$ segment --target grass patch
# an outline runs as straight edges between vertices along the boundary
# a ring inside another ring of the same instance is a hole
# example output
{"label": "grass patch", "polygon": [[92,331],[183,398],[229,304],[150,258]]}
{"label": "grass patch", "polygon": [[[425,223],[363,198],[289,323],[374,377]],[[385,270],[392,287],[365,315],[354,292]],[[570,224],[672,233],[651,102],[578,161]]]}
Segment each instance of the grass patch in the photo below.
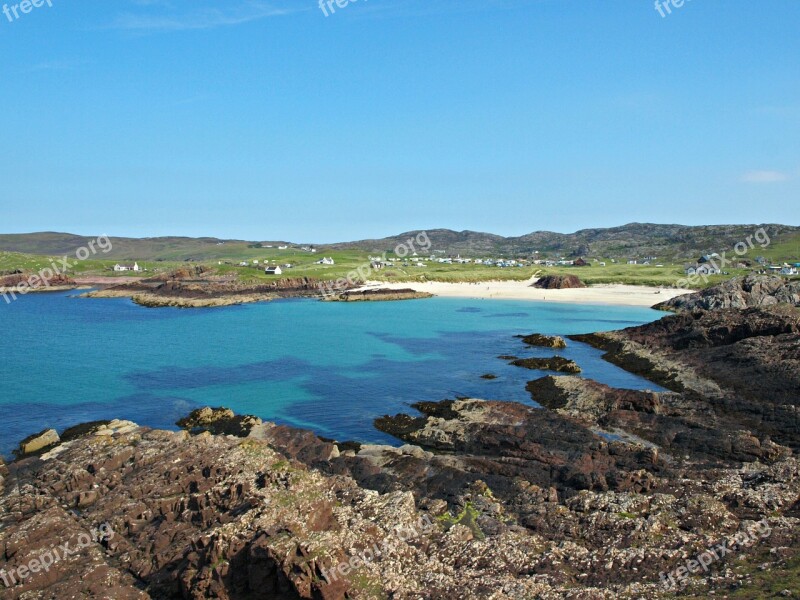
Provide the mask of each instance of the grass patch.
{"label": "grass patch", "polygon": [[485,535],[480,528],[477,522],[479,514],[472,503],[468,502],[460,514],[454,516],[449,512],[436,518],[446,531],[456,525],[462,525],[470,529],[476,539],[481,540],[485,539]]}

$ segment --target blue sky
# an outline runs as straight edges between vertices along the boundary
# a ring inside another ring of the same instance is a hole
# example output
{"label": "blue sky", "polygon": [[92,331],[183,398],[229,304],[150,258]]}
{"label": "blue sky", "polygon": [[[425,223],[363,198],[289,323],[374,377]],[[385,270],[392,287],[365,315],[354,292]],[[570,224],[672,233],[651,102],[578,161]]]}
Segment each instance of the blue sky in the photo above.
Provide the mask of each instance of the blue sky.
{"label": "blue sky", "polygon": [[135,236],[188,235],[322,242],[378,237],[412,229],[447,227],[516,235],[542,229],[565,231],[637,221],[695,224],[769,222],[800,223],[800,1],[691,0],[662,18],[651,0],[358,0],[326,17],[314,0],[193,0],[54,0],[15,18],[11,8],[21,0],[5,0],[11,16],[0,13],[0,232],[52,231]]}

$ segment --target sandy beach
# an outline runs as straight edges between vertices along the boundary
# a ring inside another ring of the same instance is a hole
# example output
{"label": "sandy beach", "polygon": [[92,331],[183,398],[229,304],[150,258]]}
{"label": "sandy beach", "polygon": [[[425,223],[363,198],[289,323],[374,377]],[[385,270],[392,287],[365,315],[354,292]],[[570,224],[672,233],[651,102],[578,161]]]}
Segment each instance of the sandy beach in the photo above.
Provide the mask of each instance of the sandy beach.
{"label": "sandy beach", "polygon": [[359,289],[413,289],[417,291],[430,293],[436,296],[482,299],[530,300],[553,302],[640,306],[649,307],[677,296],[693,292],[695,290],[614,284],[595,285],[585,288],[553,290],[547,290],[530,287],[536,280],[532,279],[525,281],[492,281],[476,283],[418,282],[389,283],[372,281]]}

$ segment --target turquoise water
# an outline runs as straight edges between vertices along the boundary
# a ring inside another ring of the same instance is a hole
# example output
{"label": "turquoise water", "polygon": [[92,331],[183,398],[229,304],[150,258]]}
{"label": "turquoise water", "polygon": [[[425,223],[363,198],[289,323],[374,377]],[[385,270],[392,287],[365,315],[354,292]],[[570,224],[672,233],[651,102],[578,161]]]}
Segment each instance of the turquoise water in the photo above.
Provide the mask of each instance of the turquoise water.
{"label": "turquoise water", "polygon": [[[465,396],[532,403],[524,383],[546,374],[507,365],[498,355],[549,356],[553,350],[527,348],[513,335],[534,332],[563,335],[621,328],[656,320],[664,313],[640,308],[493,300],[433,299],[416,301],[341,304],[300,299],[206,310],[144,309],[125,299],[101,300],[80,299],[72,292],[21,297],[10,305],[0,302],[0,326],[7,335],[0,370],[3,392],[0,402],[4,416],[0,430],[0,453],[7,454],[21,438],[49,426],[59,430],[89,420],[123,418],[154,427],[173,427],[176,420],[198,406],[223,405],[273,421],[311,429],[321,435],[342,440],[397,443],[372,427],[373,418],[409,410],[409,403]],[[562,354],[579,362],[586,376],[617,387],[661,389],[602,360],[597,350],[573,342]],[[485,372],[499,377],[491,382],[479,378]]]}

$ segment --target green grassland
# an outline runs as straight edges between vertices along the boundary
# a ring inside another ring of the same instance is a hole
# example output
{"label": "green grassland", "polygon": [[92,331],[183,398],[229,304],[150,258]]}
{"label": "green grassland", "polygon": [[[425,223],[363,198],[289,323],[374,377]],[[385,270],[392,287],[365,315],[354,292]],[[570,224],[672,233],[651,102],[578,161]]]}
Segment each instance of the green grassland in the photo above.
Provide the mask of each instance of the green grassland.
{"label": "green grassland", "polygon": [[[201,259],[170,258],[170,251],[154,260],[124,259],[109,259],[101,251],[85,261],[76,261],[74,254],[68,257],[73,266],[67,273],[71,276],[151,276],[189,265],[203,265],[220,275],[232,275],[242,282],[255,283],[289,277],[307,277],[322,280],[334,280],[348,276],[359,270],[367,279],[388,282],[442,281],[447,282],[477,282],[495,280],[526,280],[537,274],[541,276],[574,274],[587,284],[609,284],[616,283],[667,287],[686,282],[682,263],[673,262],[656,265],[631,265],[606,259],[601,261],[591,261],[589,266],[582,267],[568,266],[546,267],[533,265],[522,267],[501,267],[472,264],[444,264],[423,259],[424,267],[415,266],[414,262],[387,255],[387,259],[394,262],[395,266],[379,270],[369,269],[369,253],[356,249],[330,250],[313,253],[295,248],[284,249],[259,247],[245,243],[214,243],[208,257]],[[51,261],[60,264],[55,257],[0,251],[0,273],[18,269],[35,272],[50,266]],[[779,245],[752,251],[748,256],[764,255],[775,260],[792,260],[794,240],[789,240]],[[694,287],[704,287],[724,281],[733,276],[747,274],[749,269],[726,269],[727,275],[720,275],[694,281]],[[135,261],[147,271],[141,274],[129,272],[115,273],[112,267],[118,262],[131,263]],[[280,265],[284,273],[280,276],[264,274],[264,265]],[[315,264],[325,255],[335,260],[335,265]],[[244,261],[248,266],[239,265]]]}

